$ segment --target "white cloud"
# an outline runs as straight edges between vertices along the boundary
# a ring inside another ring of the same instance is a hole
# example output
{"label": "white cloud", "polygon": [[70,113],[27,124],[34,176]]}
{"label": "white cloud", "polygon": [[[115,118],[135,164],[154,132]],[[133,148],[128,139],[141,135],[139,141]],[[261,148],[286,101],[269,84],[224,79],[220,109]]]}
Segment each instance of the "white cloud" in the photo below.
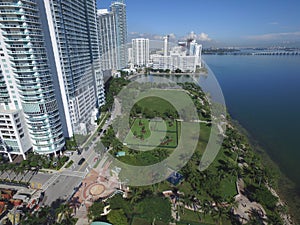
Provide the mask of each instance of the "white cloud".
{"label": "white cloud", "polygon": [[277,40],[290,39],[294,40],[295,39],[299,39],[300,37],[300,31],[296,31],[298,32],[294,32],[276,33],[270,33],[266,34],[258,35],[247,36],[246,38],[248,39],[260,41],[266,41]]}
{"label": "white cloud", "polygon": [[197,35],[196,33],[192,31],[193,32],[191,32],[185,37],[184,37],[185,39],[190,38],[200,41],[212,41],[212,39],[208,36],[209,35],[203,32]]}
{"label": "white cloud", "polygon": [[212,40],[208,35],[208,34],[202,32],[202,33],[199,34],[197,39],[201,41],[211,41]]}
{"label": "white cloud", "polygon": [[172,34],[169,34],[169,37],[171,40],[175,40],[177,38],[175,34],[174,33],[170,33]]}
{"label": "white cloud", "polygon": [[183,37],[178,37],[173,33],[162,35],[148,33],[130,32],[128,36],[129,36],[129,40],[135,38],[148,38],[151,40],[163,40],[163,37],[167,35],[169,36],[169,40],[172,42],[176,42],[179,39],[184,40],[188,38],[191,38],[196,40],[200,42],[210,42],[214,41],[209,36],[209,35],[203,32],[199,34],[196,34],[196,33],[192,31],[187,35]]}
{"label": "white cloud", "polygon": [[197,35],[193,32],[195,31],[192,31],[184,38],[189,39],[187,38],[196,39],[197,37]]}
{"label": "white cloud", "polygon": [[148,33],[130,32],[129,31],[129,36],[128,34],[129,40],[136,38],[147,38],[151,40],[163,40],[163,37],[167,35],[169,35],[169,40],[172,41],[176,41],[177,38],[175,34],[174,33],[163,35],[154,34]]}
{"label": "white cloud", "polygon": [[129,32],[130,35],[136,35],[140,33],[137,32]]}
{"label": "white cloud", "polygon": [[153,36],[152,36],[148,39],[154,38],[152,39],[158,40],[162,40],[163,38],[163,36],[159,35],[155,35]]}

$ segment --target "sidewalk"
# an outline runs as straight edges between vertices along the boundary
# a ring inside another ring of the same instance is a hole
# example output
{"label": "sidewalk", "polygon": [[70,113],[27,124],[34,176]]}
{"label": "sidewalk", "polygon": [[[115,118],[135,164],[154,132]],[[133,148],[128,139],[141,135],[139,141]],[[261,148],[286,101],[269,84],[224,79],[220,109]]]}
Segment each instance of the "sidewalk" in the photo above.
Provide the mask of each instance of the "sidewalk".
{"label": "sidewalk", "polygon": [[77,225],[88,225],[91,223],[89,223],[87,218],[83,219],[84,218],[79,218],[76,224]]}
{"label": "sidewalk", "polygon": [[[103,132],[99,135],[96,136],[97,132],[98,134],[98,129],[99,127],[103,122],[107,118],[108,112],[105,112],[105,113],[102,118],[99,124],[100,124],[90,136],[83,144],[81,144],[80,148],[83,149],[87,144],[87,143],[91,142],[89,146],[88,150],[84,151],[82,151],[82,154],[78,155],[76,151],[70,156],[68,161],[63,165],[59,171],[63,171],[68,168],[65,168],[72,159],[74,161],[73,166],[80,158],[84,157],[86,151],[87,152],[88,152],[95,147],[95,146],[100,139],[103,134]],[[106,129],[106,126],[104,126],[108,124],[105,124],[101,126]],[[96,138],[96,140],[92,141],[90,140],[94,138]],[[92,167],[97,163],[95,162]]]}
{"label": "sidewalk", "polygon": [[98,131],[99,126],[101,125],[106,118],[108,114],[108,112],[105,112],[99,124],[95,130],[90,136],[90,137],[79,147],[84,148],[87,143],[91,140]]}

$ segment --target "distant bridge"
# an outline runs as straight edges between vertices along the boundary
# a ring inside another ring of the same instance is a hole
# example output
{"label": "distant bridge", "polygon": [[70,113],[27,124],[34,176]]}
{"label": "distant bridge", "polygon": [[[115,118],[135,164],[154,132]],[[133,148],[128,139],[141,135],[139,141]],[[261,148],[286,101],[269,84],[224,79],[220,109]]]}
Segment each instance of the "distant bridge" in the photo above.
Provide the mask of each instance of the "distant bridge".
{"label": "distant bridge", "polygon": [[265,52],[261,51],[263,52],[257,52],[251,54],[253,55],[300,55],[300,51],[263,51]]}

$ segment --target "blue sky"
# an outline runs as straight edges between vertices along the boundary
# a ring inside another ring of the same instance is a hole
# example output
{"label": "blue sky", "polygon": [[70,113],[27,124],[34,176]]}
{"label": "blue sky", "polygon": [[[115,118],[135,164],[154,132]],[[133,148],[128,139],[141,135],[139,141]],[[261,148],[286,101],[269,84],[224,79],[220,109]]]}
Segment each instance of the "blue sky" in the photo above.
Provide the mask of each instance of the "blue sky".
{"label": "blue sky", "polygon": [[[300,41],[300,1],[296,0],[285,0],[280,1],[276,0],[229,0],[225,1],[221,0],[186,0],[182,1],[176,0],[153,0],[149,1],[143,0],[126,0],[127,10],[128,32],[147,33],[159,35],[171,34],[175,34],[176,38],[185,36],[193,30],[200,40],[217,43],[236,44],[278,43],[295,42]],[[108,0],[98,0],[98,8],[108,8],[111,2]]]}

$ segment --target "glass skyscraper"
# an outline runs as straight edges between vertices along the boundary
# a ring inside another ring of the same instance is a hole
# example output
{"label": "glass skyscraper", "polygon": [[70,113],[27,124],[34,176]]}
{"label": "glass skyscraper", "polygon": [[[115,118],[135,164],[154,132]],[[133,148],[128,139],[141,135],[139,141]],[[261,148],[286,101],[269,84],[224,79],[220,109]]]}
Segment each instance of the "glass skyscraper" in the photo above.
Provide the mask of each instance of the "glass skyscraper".
{"label": "glass skyscraper", "polygon": [[61,115],[63,115],[64,131],[65,135],[71,137],[75,133],[86,134],[91,124],[93,111],[97,110],[96,105],[97,94],[96,91],[96,76],[102,75],[97,72],[99,64],[99,54],[97,30],[96,15],[96,0],[44,0],[40,10],[42,17],[47,18],[47,23],[43,26],[47,35],[47,43],[52,43],[47,45],[49,53],[53,48],[53,57],[55,64],[51,65],[56,85],[62,97],[59,101],[61,108]]}
{"label": "glass skyscraper", "polygon": [[119,50],[117,44],[117,35],[116,30],[115,15],[111,12],[110,12],[106,9],[100,9],[97,14],[98,22],[98,27],[99,27],[98,31],[99,35],[98,34],[99,40],[99,47],[101,58],[101,68],[104,70],[117,70],[121,69],[118,58]]}
{"label": "glass skyscraper", "polygon": [[114,1],[110,7],[110,12],[106,9],[102,9],[98,10],[98,14],[99,40],[101,64],[103,70],[108,70],[110,69],[115,70],[119,70],[126,67],[128,62],[127,57],[127,33],[126,10],[126,6],[124,1]]}
{"label": "glass skyscraper", "polygon": [[127,28],[126,9],[126,5],[123,0],[119,0],[112,3],[110,7],[111,11],[115,16],[116,29],[117,37],[117,45],[119,48],[118,60],[121,67],[122,68],[126,67],[128,62],[127,57],[128,53],[127,48]]}

